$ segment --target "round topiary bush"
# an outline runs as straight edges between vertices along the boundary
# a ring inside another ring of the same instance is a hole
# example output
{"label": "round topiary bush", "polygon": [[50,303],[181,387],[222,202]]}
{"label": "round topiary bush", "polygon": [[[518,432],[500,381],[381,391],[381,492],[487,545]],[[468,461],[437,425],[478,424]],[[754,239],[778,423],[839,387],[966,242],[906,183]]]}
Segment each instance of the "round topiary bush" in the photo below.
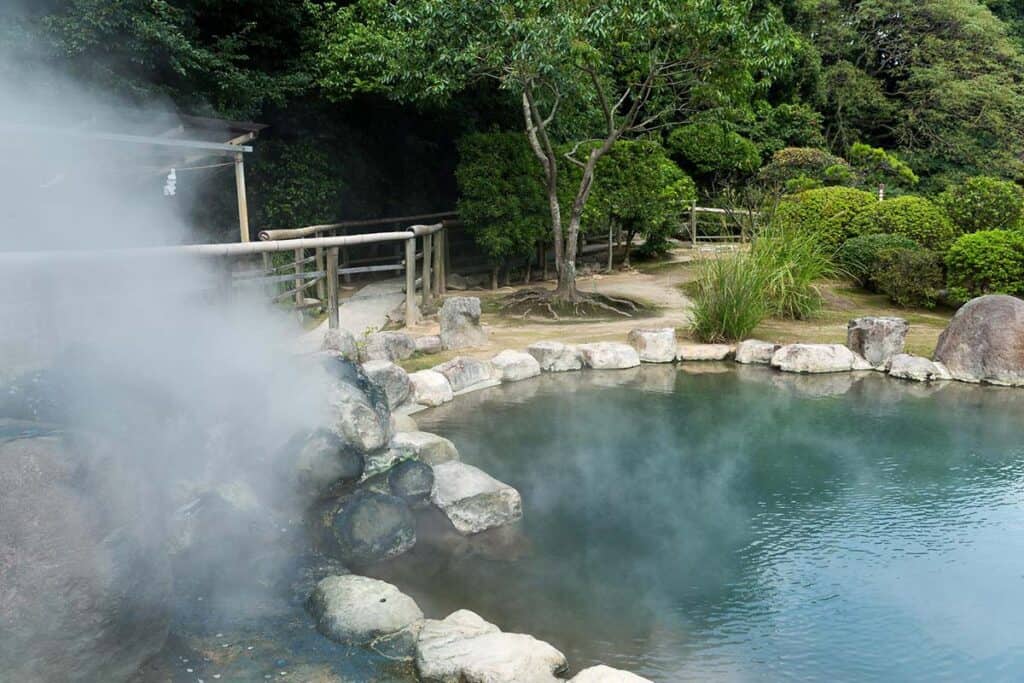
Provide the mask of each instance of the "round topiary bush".
{"label": "round topiary bush", "polygon": [[997,178],[985,176],[970,177],[960,184],[952,185],[939,195],[937,201],[956,226],[964,233],[976,232],[982,230],[1012,229],[1021,228],[1024,217],[1024,189],[1015,183]]}
{"label": "round topiary bush", "polygon": [[943,211],[936,205],[930,201],[921,197],[907,195],[875,203],[857,215],[850,226],[850,230],[855,234],[883,233],[908,236],[923,247],[943,253],[957,237],[957,229]]}
{"label": "round topiary bush", "polygon": [[757,170],[761,162],[761,157],[756,145],[748,139],[718,123],[708,122],[699,122],[674,129],[667,139],[667,146],[673,156],[678,157],[690,163],[699,173],[727,173],[732,172],[750,174]]}
{"label": "round topiary bush", "polygon": [[904,249],[911,250],[920,249],[920,245],[912,239],[903,235],[883,234],[871,234],[852,237],[844,242],[837,253],[836,260],[837,264],[842,271],[858,281],[864,286],[870,289],[877,289],[877,282],[874,276],[877,272],[881,253],[893,249]]}
{"label": "round topiary bush", "polygon": [[957,239],[946,256],[947,281],[950,297],[957,301],[966,301],[974,297],[992,293],[1013,294],[1024,294],[1024,235],[1016,231],[990,230],[966,234]]}
{"label": "round topiary bush", "polygon": [[914,249],[899,248],[882,250],[878,255],[877,264],[872,276],[879,291],[887,295],[893,303],[903,307],[916,307],[933,308],[939,299],[943,283],[943,267],[942,256],[937,252],[919,247]]}
{"label": "round topiary bush", "polygon": [[772,220],[773,225],[816,235],[824,249],[834,251],[849,238],[860,233],[852,228],[858,215],[879,202],[871,193],[847,187],[827,187],[804,191],[783,197],[776,210]]}
{"label": "round topiary bush", "polygon": [[772,160],[759,171],[758,178],[762,183],[782,187],[806,186],[807,182],[816,182],[821,185],[836,185],[849,184],[852,179],[852,169],[847,161],[820,149],[810,148],[784,148],[774,153]]}

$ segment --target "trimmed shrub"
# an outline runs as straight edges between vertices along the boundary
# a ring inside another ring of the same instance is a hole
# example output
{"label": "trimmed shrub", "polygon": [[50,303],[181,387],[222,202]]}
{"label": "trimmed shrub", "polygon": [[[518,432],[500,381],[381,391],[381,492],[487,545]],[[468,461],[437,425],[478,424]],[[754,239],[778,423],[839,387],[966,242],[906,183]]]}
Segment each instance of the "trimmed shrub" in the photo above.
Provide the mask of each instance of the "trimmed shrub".
{"label": "trimmed shrub", "polygon": [[708,261],[702,267],[692,314],[692,331],[699,340],[710,343],[740,340],[748,337],[767,314],[768,310],[763,291],[765,280],[749,254],[738,254]]}
{"label": "trimmed shrub", "polygon": [[925,248],[943,252],[949,247],[957,236],[957,231],[954,225],[940,208],[928,200],[921,197],[908,195],[872,204],[854,218],[849,227],[852,234],[863,234],[880,233],[903,235],[912,239]]}
{"label": "trimmed shrub", "polygon": [[887,295],[893,303],[905,307],[918,307],[933,308],[938,300],[944,283],[943,276],[942,258],[939,253],[925,249],[896,248],[884,250],[878,254],[876,267],[872,276],[879,291]]}
{"label": "trimmed shrub", "polygon": [[773,226],[760,233],[753,243],[750,252],[754,267],[761,272],[764,282],[764,294],[771,314],[782,318],[805,319],[820,311],[822,302],[820,293],[814,282],[818,279],[835,275],[835,269],[830,257],[832,252],[825,250],[815,235],[802,231]]}
{"label": "trimmed shrub", "polygon": [[829,185],[842,184],[848,182],[852,177],[852,170],[848,162],[821,149],[809,148],[786,148],[775,152],[771,161],[758,172],[758,179],[765,184],[780,187],[787,187],[791,182],[806,184],[808,179]]}
{"label": "trimmed shrub", "polygon": [[967,179],[961,183],[949,186],[936,200],[957,227],[965,234],[982,230],[1013,229],[1021,227],[1024,216],[1024,189],[1012,182],[985,176],[975,176]]}
{"label": "trimmed shrub", "polygon": [[798,231],[816,236],[822,248],[828,252],[833,252],[850,237],[860,234],[853,226],[858,216],[871,207],[879,203],[871,193],[844,187],[830,187],[809,190],[783,197],[774,214],[771,224],[790,232]]}
{"label": "trimmed shrub", "polygon": [[863,286],[870,289],[878,289],[874,277],[878,267],[879,255],[882,251],[893,249],[919,249],[920,245],[908,237],[902,235],[880,234],[871,234],[853,237],[843,243],[836,255],[836,261],[840,270],[856,280]]}
{"label": "trimmed shrub", "polygon": [[880,148],[876,148],[863,143],[854,143],[851,147],[848,154],[850,162],[860,177],[860,184],[865,184],[869,187],[876,187],[880,184],[886,184],[892,186],[913,186],[918,184],[919,178],[907,164],[894,154]]}
{"label": "trimmed shrub", "polygon": [[750,174],[757,170],[761,161],[759,150],[754,143],[735,132],[718,123],[708,122],[698,122],[675,129],[669,136],[667,142],[668,148],[673,155],[686,161],[701,173],[733,173]]}
{"label": "trimmed shrub", "polygon": [[966,234],[957,239],[946,256],[947,278],[950,298],[956,301],[965,301],[977,296],[994,293],[1013,294],[1024,294],[1024,235],[1016,231],[990,230]]}

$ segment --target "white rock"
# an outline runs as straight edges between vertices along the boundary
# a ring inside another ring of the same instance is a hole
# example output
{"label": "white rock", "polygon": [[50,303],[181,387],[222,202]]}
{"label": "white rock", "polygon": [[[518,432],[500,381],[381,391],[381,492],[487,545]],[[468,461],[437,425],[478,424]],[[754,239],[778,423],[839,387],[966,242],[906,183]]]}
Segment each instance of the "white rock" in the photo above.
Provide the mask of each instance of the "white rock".
{"label": "white rock", "polygon": [[752,339],[742,341],[736,346],[735,355],[735,361],[742,364],[770,364],[773,355],[780,346],[770,342]]}
{"label": "white rock", "polygon": [[321,346],[321,350],[338,352],[344,357],[350,360],[357,361],[359,355],[358,348],[355,337],[349,331],[342,329],[329,329],[325,332]]}
{"label": "white rock", "polygon": [[567,663],[563,654],[550,645],[525,634],[504,633],[469,610],[458,610],[443,620],[426,620],[417,640],[416,668],[423,683],[560,683],[559,675],[567,669]]}
{"label": "white rock", "polygon": [[376,360],[363,363],[362,368],[369,379],[384,390],[390,408],[394,409],[403,403],[409,398],[411,391],[411,384],[408,373],[402,368],[392,362],[384,360]]}
{"label": "white rock", "polygon": [[432,502],[445,513],[459,532],[466,535],[477,533],[516,521],[522,517],[521,497],[516,489],[494,478],[477,468],[458,461],[450,461],[434,466],[435,482],[431,497]]}
{"label": "white rock", "polygon": [[641,363],[638,352],[631,345],[612,342],[600,342],[598,343],[583,344],[578,347],[585,366],[595,369],[622,369],[635,367]]}
{"label": "white rock", "polygon": [[487,341],[487,335],[480,323],[481,309],[479,297],[449,297],[444,302],[438,313],[440,328],[440,338],[445,349],[458,349],[485,345]]}
{"label": "white rock", "polygon": [[676,351],[678,361],[719,361],[727,359],[734,352],[735,347],[723,344],[679,344]]}
{"label": "white rock", "polygon": [[603,665],[598,665],[587,668],[581,671],[568,682],[571,683],[652,683],[649,679],[641,677],[633,673],[613,668]]}
{"label": "white rock", "polygon": [[453,390],[446,377],[440,373],[433,370],[423,370],[409,374],[409,378],[412,386],[412,402],[428,406],[438,406],[453,399]]}
{"label": "white rock", "polygon": [[371,452],[381,448],[390,440],[391,416],[379,414],[364,393],[353,385],[343,381],[332,381],[329,385],[327,396],[328,403],[334,418],[334,431],[344,439],[364,452]]}
{"label": "white rock", "polygon": [[888,365],[888,373],[892,376],[897,378],[923,382],[938,380],[951,380],[952,376],[946,367],[942,364],[923,357],[906,354],[897,354],[890,359]]}
{"label": "white rock", "polygon": [[809,373],[822,373],[852,371],[857,361],[855,354],[846,346],[839,344],[791,344],[780,347],[773,355],[771,361],[772,366],[784,372]]}
{"label": "white rock", "polygon": [[873,368],[883,368],[891,357],[903,353],[906,336],[909,329],[908,321],[900,318],[867,316],[850,320],[847,329],[847,347],[864,357]]}
{"label": "white rock", "polygon": [[535,357],[526,352],[511,350],[506,350],[491,359],[491,364],[498,379],[505,382],[514,382],[537,376],[541,373],[540,365]]}
{"label": "white rock", "polygon": [[412,356],[416,349],[414,340],[410,335],[399,332],[375,332],[366,336],[360,354],[362,361],[381,360],[394,361],[407,359]]}
{"label": "white rock", "polygon": [[415,348],[417,352],[425,354],[432,354],[439,353],[443,349],[441,339],[439,335],[427,335],[414,338]]}
{"label": "white rock", "polygon": [[357,575],[327,576],[318,583],[309,600],[309,608],[317,622],[319,630],[330,639],[343,643],[369,646],[384,654],[406,658],[414,656],[417,639],[424,622],[424,615],[414,600],[387,582]]}
{"label": "white rock", "polygon": [[660,363],[673,362],[676,358],[676,345],[675,330],[671,328],[659,328],[655,329],[634,329],[629,332],[628,341],[636,350],[641,362]]}
{"label": "white rock", "polygon": [[493,368],[489,362],[470,357],[460,356],[438,365],[431,369],[441,374],[447,379],[453,392],[459,392],[480,383],[490,382],[493,378]]}
{"label": "white rock", "polygon": [[459,455],[457,449],[451,441],[441,436],[432,433],[420,431],[410,431],[396,434],[392,440],[392,448],[406,452],[410,456],[431,465],[435,465],[452,460],[459,460]]}
{"label": "white rock", "polygon": [[554,341],[542,341],[531,344],[526,351],[537,360],[542,371],[547,372],[561,372],[579,370],[583,367],[582,356],[576,346]]}

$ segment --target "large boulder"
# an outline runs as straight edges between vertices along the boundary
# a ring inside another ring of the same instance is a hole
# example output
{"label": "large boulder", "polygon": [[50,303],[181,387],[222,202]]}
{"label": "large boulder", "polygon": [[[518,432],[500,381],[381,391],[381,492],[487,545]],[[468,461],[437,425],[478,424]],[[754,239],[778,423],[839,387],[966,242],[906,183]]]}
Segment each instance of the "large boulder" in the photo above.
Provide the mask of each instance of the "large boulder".
{"label": "large boulder", "polygon": [[372,452],[385,446],[390,439],[391,427],[390,409],[384,390],[371,382],[358,364],[334,354],[325,354],[322,359],[327,379],[326,400],[333,419],[332,429],[347,442],[364,452]]}
{"label": "large boulder", "polygon": [[412,548],[416,540],[414,516],[405,500],[395,496],[363,490],[359,490],[353,494],[333,502],[320,510],[318,521],[325,532],[324,537],[328,547],[336,552],[341,560],[347,564],[362,565],[378,562],[400,555]]}
{"label": "large boulder", "polygon": [[37,424],[11,430],[11,423],[0,423],[0,546],[0,679],[7,681],[70,682],[123,681],[133,676],[141,664],[163,647],[167,634],[172,596],[170,565],[163,548],[158,521],[144,514],[156,507],[148,477],[130,465],[107,458],[103,447],[95,453],[70,435],[51,432]]}
{"label": "large boulder", "polygon": [[534,356],[525,352],[506,349],[490,360],[495,375],[503,382],[514,382],[538,376],[541,372],[540,365]]}
{"label": "large boulder", "polygon": [[479,297],[448,297],[444,302],[438,313],[440,325],[440,336],[443,348],[451,350],[482,346],[487,343],[487,335],[480,323],[481,309]]}
{"label": "large boulder", "polygon": [[987,295],[972,300],[959,309],[938,341],[934,358],[948,369],[953,378],[963,381],[1012,386],[1024,386],[1024,301],[1007,295]]}
{"label": "large boulder", "polygon": [[411,384],[408,373],[402,368],[390,361],[380,360],[363,362],[363,369],[370,381],[382,388],[391,409],[398,407],[408,399],[411,392]]}
{"label": "large boulder", "polygon": [[719,361],[726,360],[734,351],[734,346],[723,344],[679,344],[676,351],[678,361]]}
{"label": "large boulder", "polygon": [[367,335],[363,343],[360,354],[361,360],[366,361],[378,360],[395,361],[408,359],[416,350],[416,345],[414,340],[410,335],[399,332],[376,332]]}
{"label": "large boulder", "polygon": [[493,369],[489,362],[471,357],[458,356],[431,369],[441,374],[447,379],[453,392],[458,392],[478,384],[494,382]]}
{"label": "large boulder", "polygon": [[439,372],[432,370],[423,370],[409,374],[412,390],[412,402],[428,406],[438,406],[453,400],[453,389],[447,378]]}
{"label": "large boulder", "polygon": [[308,434],[300,435],[289,441],[282,456],[282,461],[288,463],[297,488],[301,491],[316,496],[322,495],[340,482],[358,481],[363,474],[365,463],[363,454],[330,430],[318,429]]}
{"label": "large boulder", "polygon": [[857,369],[870,369],[869,365],[844,345],[836,344],[791,344],[780,347],[772,356],[771,365],[784,372],[805,373],[818,373],[845,372]]}
{"label": "large boulder", "polygon": [[734,358],[737,363],[746,364],[770,364],[773,356],[780,346],[774,343],[753,339],[740,341],[736,346]]}
{"label": "large boulder", "polygon": [[430,500],[442,510],[459,532],[466,535],[473,534],[517,521],[522,517],[521,496],[516,489],[494,478],[477,468],[458,461],[450,461],[434,466],[435,483]]}
{"label": "large boulder", "polygon": [[922,382],[938,380],[948,380],[952,378],[947,368],[942,364],[923,357],[906,354],[898,354],[889,359],[887,366],[887,370],[891,377]]}
{"label": "large boulder", "polygon": [[442,620],[426,620],[417,640],[416,667],[422,683],[558,683],[567,668],[565,656],[551,645],[524,634],[506,633],[469,610],[458,610]]}
{"label": "large boulder", "polygon": [[568,682],[571,683],[653,683],[648,679],[644,678],[630,672],[612,668],[604,665],[598,665],[587,668],[581,671]]}
{"label": "large boulder", "polygon": [[[640,357],[636,349],[627,344],[611,342],[599,342],[579,345],[579,349],[585,366],[595,369],[623,369],[635,367],[640,364]],[[673,342],[672,352],[674,358],[675,346]]]}
{"label": "large boulder", "polygon": [[676,343],[675,330],[671,328],[658,328],[656,329],[635,329],[630,331],[628,335],[628,341],[636,350],[641,362],[660,363],[672,362],[676,360]]}
{"label": "large boulder", "polygon": [[849,321],[847,329],[847,346],[877,368],[884,367],[893,356],[903,353],[909,325],[906,320],[895,317],[861,317]]}
{"label": "large boulder", "polygon": [[307,605],[317,624],[318,630],[325,636],[339,643],[366,646],[390,658],[410,658],[414,656],[417,639],[424,622],[424,615],[414,600],[389,583],[368,577],[349,574],[328,576],[320,581],[310,596]]}
{"label": "large boulder", "polygon": [[355,338],[350,331],[342,329],[328,329],[324,335],[321,346],[321,350],[337,352],[347,359],[353,360],[358,360],[359,354],[357,343]]}
{"label": "large boulder", "polygon": [[433,490],[434,476],[432,467],[426,463],[415,460],[405,460],[392,467],[387,474],[387,481],[389,489],[392,494],[405,500],[412,505],[418,506],[428,501]]}
{"label": "large boulder", "polygon": [[577,346],[554,341],[539,341],[528,346],[527,352],[535,358],[543,372],[561,372],[579,370],[583,367],[582,357]]}
{"label": "large boulder", "polygon": [[453,443],[446,438],[432,433],[420,431],[411,431],[396,434],[392,440],[392,448],[406,453],[407,457],[417,459],[431,465],[436,465],[445,462],[459,459],[459,454]]}
{"label": "large boulder", "polygon": [[393,425],[393,430],[396,434],[404,432],[418,431],[418,426],[415,419],[411,415],[400,413],[396,413],[392,415]]}

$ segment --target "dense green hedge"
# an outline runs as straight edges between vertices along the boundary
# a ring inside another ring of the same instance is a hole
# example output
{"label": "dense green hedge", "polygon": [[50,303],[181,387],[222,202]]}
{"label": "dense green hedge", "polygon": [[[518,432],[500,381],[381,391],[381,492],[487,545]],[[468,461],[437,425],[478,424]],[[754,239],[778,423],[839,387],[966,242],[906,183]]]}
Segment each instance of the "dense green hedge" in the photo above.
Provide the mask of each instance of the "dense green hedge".
{"label": "dense green hedge", "polygon": [[874,271],[871,276],[879,291],[889,296],[890,300],[899,306],[933,308],[938,300],[944,284],[942,255],[932,250],[917,248],[895,248],[881,251],[878,256]]}
{"label": "dense green hedge", "polygon": [[672,131],[667,140],[667,147],[670,153],[679,160],[689,163],[695,169],[703,174],[722,173],[752,174],[760,167],[761,158],[758,146],[748,139],[718,123],[708,122],[699,122],[678,128]]}
{"label": "dense green hedge", "polygon": [[968,233],[984,230],[1013,229],[1021,227],[1024,216],[1024,190],[1017,183],[986,176],[975,176],[967,179],[963,182],[949,187],[940,194],[937,201],[957,227],[963,232]]}
{"label": "dense green hedge", "polygon": [[815,186],[852,184],[853,170],[847,161],[823,150],[812,148],[786,148],[776,152],[769,163],[762,167],[758,174],[758,180],[767,185],[785,188],[791,191],[795,191]]}
{"label": "dense green hedge", "polygon": [[958,234],[954,225],[942,210],[929,200],[915,196],[904,196],[893,199],[874,203],[856,216],[849,227],[853,234],[885,233],[907,236],[926,248],[943,252],[952,244]]}
{"label": "dense green hedge", "polygon": [[961,236],[953,245],[946,256],[947,276],[950,297],[956,301],[965,301],[976,296],[993,293],[1024,294],[1024,235],[1016,231],[990,230],[971,233]]}
{"label": "dense green hedge", "polygon": [[847,187],[829,187],[809,190],[786,196],[781,200],[772,219],[773,225],[816,235],[824,248],[834,252],[849,238],[861,233],[853,227],[858,216],[879,202],[871,193]]}
{"label": "dense green hedge", "polygon": [[877,283],[874,277],[878,269],[879,257],[882,252],[893,249],[919,249],[920,245],[908,237],[902,235],[880,234],[871,234],[852,237],[841,246],[836,257],[837,265],[844,273],[857,280],[865,287],[871,289],[877,289]]}

